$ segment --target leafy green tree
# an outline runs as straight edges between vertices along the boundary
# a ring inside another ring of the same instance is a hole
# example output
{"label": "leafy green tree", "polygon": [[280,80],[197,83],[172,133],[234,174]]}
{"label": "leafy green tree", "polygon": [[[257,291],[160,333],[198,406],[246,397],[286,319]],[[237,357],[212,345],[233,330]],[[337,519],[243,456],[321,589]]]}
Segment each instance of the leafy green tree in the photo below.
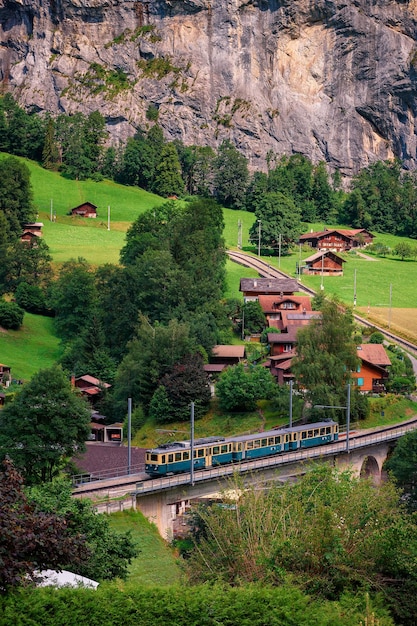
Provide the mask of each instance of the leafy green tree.
{"label": "leafy green tree", "polygon": [[317,217],[323,220],[333,222],[336,217],[333,202],[333,192],[329,182],[328,174],[325,162],[321,162],[316,165],[313,174],[313,180],[312,197],[316,206]]}
{"label": "leafy green tree", "polygon": [[383,344],[385,339],[384,340],[384,335],[380,332],[378,331],[376,331],[372,333],[369,338],[369,343],[374,344]]}
{"label": "leafy green tree", "polygon": [[245,205],[246,210],[251,212],[255,212],[258,205],[268,190],[268,179],[267,175],[263,172],[255,171],[251,178],[246,192]]}
{"label": "leafy green tree", "polygon": [[[351,372],[356,370],[359,363],[354,338],[354,320],[350,309],[343,309],[337,300],[325,300],[321,309],[321,317],[312,321],[308,326],[299,330],[297,334],[297,356],[293,359],[292,370],[299,385],[307,391],[306,396],[308,402],[312,405],[346,406],[346,389],[351,380]],[[342,417],[340,410],[327,411],[322,417],[333,417],[336,421]],[[352,394],[352,417],[355,413],[355,394]]]}
{"label": "leafy green tree", "polygon": [[187,563],[187,570],[192,581],[222,581],[239,586],[248,582],[281,585],[290,579],[314,597],[340,599],[346,592],[374,590],[382,593],[385,601],[397,617],[398,623],[412,625],[412,619],[404,621],[400,615],[407,603],[410,593],[416,593],[417,573],[414,562],[417,552],[416,519],[406,513],[395,488],[389,481],[377,487],[370,481],[354,476],[351,471],[342,471],[325,464],[308,470],[295,484],[269,483],[267,489],[255,485],[249,488],[236,481],[231,483],[229,493],[240,493],[239,500],[224,499],[229,506],[210,506],[199,509],[203,530]]}
{"label": "leafy green tree", "polygon": [[394,249],[394,253],[401,258],[402,262],[406,258],[412,257],[411,256],[412,250],[411,246],[407,242],[403,241],[397,244]]}
{"label": "leafy green tree", "polygon": [[95,111],[86,116],[79,112],[71,116],[61,115],[57,118],[56,133],[62,154],[63,172],[70,178],[82,180],[95,176],[100,169],[104,143],[107,136],[105,130],[105,121],[99,112]]}
{"label": "leafy green tree", "polygon": [[175,421],[173,417],[172,405],[168,397],[168,393],[166,387],[163,385],[159,385],[153,395],[149,407],[149,417],[154,420],[158,424],[166,423],[171,421]]}
{"label": "leafy green tree", "polygon": [[224,140],[218,150],[217,157],[214,164],[215,170],[214,185],[215,195],[219,202],[227,208],[240,209],[244,207],[246,190],[248,183],[249,175],[247,162],[244,156],[238,152],[238,151],[229,140]]}
{"label": "leafy green tree", "polygon": [[216,385],[216,394],[221,408],[228,411],[253,411],[256,407],[257,401],[263,399],[269,399],[273,397],[276,390],[276,384],[269,370],[261,366],[255,365],[245,369],[243,362],[237,365],[226,369],[222,372]]}
{"label": "leafy green tree", "polygon": [[107,264],[98,268],[95,274],[95,281],[97,297],[97,305],[94,313],[99,319],[103,329],[105,346],[109,351],[110,356],[119,363],[126,353],[126,345],[134,336],[136,327],[138,323],[138,277],[133,269]]}
{"label": "leafy green tree", "polygon": [[54,170],[58,169],[59,164],[61,159],[60,158],[59,148],[56,139],[56,130],[55,123],[52,117],[49,117],[47,123],[46,127],[44,144],[42,154],[42,166],[46,169]]}
{"label": "leafy green tree", "polygon": [[195,403],[195,415],[197,419],[203,416],[208,411],[211,395],[209,381],[208,377],[203,368],[203,359],[198,353],[193,355],[186,355],[180,362],[175,364],[170,372],[166,373],[161,380],[161,386],[165,387],[168,401],[171,407],[170,413],[166,415],[165,421],[185,421],[189,419],[191,402]]}
{"label": "leafy green tree", "polygon": [[1,503],[0,526],[0,591],[4,593],[15,587],[26,584],[37,577],[35,572],[46,569],[60,569],[70,564],[77,567],[90,556],[82,531],[74,529],[71,532],[64,517],[56,514],[56,511],[40,512],[24,493],[22,477],[9,459],[5,459],[0,470],[0,497]]}
{"label": "leafy green tree", "polygon": [[258,301],[247,301],[242,307],[242,322],[244,319],[244,330],[250,333],[259,333],[263,331],[266,325],[266,319],[261,306]]}
{"label": "leafy green tree", "polygon": [[298,238],[302,231],[300,210],[296,207],[292,198],[284,195],[280,192],[266,193],[259,202],[255,211],[256,219],[249,232],[249,237],[252,242],[257,244],[259,241],[259,230],[261,235],[260,239],[262,247],[270,248],[277,255],[279,251],[279,238],[281,234],[281,253],[285,254],[291,246]]}
{"label": "leafy green tree", "polygon": [[51,296],[51,304],[55,311],[55,323],[59,336],[66,340],[74,339],[91,319],[95,308],[97,296],[95,286],[94,275],[89,265],[85,259],[79,258],[77,261],[73,259],[64,263],[60,270],[58,278],[53,285]]}
{"label": "leafy green tree", "polygon": [[36,285],[32,285],[22,281],[17,288],[15,294],[15,301],[21,308],[28,312],[38,314],[45,314],[49,312],[45,296],[41,288]]}
{"label": "leafy green tree", "polygon": [[60,367],[41,370],[16,395],[14,401],[6,405],[2,411],[0,425],[0,448],[2,458],[8,455],[22,472],[28,484],[51,481],[53,477],[62,467],[65,461],[76,452],[82,451],[89,433],[90,411],[84,399],[77,396],[68,379]]}
{"label": "leafy green tree", "polygon": [[404,492],[406,505],[411,512],[417,511],[417,431],[407,433],[399,439],[392,454],[387,460],[384,465],[384,469],[390,473],[394,478],[397,484]]}
{"label": "leafy green tree", "polygon": [[24,311],[17,303],[6,301],[0,298],[0,326],[6,329],[11,329],[15,330],[19,329],[23,322]]}
{"label": "leafy green tree", "polygon": [[87,323],[79,335],[66,345],[66,349],[60,360],[62,367],[76,376],[87,374],[91,375],[106,383],[112,383],[114,379],[116,370],[116,364],[114,359],[112,359],[106,346],[103,328],[100,318],[95,314],[93,314],[91,321]]}
{"label": "leafy green tree", "polygon": [[46,292],[51,283],[52,277],[51,257],[48,246],[42,238],[36,238],[30,241],[21,241],[17,239],[8,247],[8,260],[4,283],[7,290],[14,292],[21,283],[37,286]]}
{"label": "leafy green tree", "polygon": [[26,222],[30,222],[34,217],[33,194],[30,179],[30,172],[26,165],[14,157],[9,157],[0,161],[0,210],[5,216],[7,220],[7,227],[10,235],[16,237],[20,236],[23,226]]}
{"label": "leafy green tree", "polygon": [[39,514],[49,515],[54,513],[67,521],[67,534],[74,538],[81,535],[89,552],[89,557],[80,563],[75,562],[76,572],[81,575],[98,581],[116,578],[126,579],[128,573],[128,568],[133,557],[137,556],[138,549],[131,535],[131,531],[120,533],[115,531],[111,528],[108,516],[96,513],[90,500],[74,498],[72,494],[72,487],[70,481],[61,478],[49,483],[30,488],[28,492],[28,500],[34,506]]}
{"label": "leafy green tree", "polygon": [[166,325],[155,324],[153,327],[146,318],[142,317],[138,326],[136,337],[129,343],[127,352],[117,371],[114,388],[114,416],[119,418],[125,415],[128,397],[132,398],[134,408],[140,403],[146,412],[153,395],[162,377],[171,370],[175,363],[179,362],[186,355],[194,352],[194,347],[190,339],[188,325],[180,323],[176,320],[172,320]]}
{"label": "leafy green tree", "polygon": [[182,195],[184,191],[184,182],[181,173],[181,168],[176,149],[174,144],[168,143],[163,146],[160,155],[160,159],[156,167],[156,172],[153,187],[153,191],[161,196],[166,197],[173,195]]}

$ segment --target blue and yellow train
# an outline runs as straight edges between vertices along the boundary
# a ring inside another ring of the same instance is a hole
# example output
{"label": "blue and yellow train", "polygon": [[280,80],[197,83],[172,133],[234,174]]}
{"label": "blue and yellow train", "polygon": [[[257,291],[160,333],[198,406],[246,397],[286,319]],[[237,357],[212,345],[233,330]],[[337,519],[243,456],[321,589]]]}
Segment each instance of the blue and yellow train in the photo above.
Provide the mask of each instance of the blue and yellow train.
{"label": "blue and yellow train", "polygon": [[[208,437],[195,440],[193,448],[194,469],[197,470],[275,455],[304,448],[323,445],[338,440],[338,423],[331,421],[326,421],[288,428],[276,429],[264,432],[227,438],[219,437]],[[191,441],[182,441],[164,444],[157,448],[146,451],[146,457],[145,472],[154,477],[177,473],[190,471],[191,465]]]}

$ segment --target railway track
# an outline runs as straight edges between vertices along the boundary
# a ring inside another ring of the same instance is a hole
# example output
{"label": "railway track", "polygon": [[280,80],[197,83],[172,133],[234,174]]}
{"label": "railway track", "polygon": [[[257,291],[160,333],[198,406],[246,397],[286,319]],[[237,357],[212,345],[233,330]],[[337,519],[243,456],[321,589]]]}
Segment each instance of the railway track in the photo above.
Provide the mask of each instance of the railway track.
{"label": "railway track", "polygon": [[[239,264],[256,270],[262,277],[269,278],[294,278],[279,270],[272,267],[266,262],[259,258],[254,257],[243,252],[227,251],[229,258],[233,261]],[[393,333],[354,313],[354,319],[363,326],[374,328],[383,334],[385,338],[399,345],[416,357],[417,357],[417,346]],[[298,286],[300,291],[312,296],[316,295],[316,291],[304,285],[298,280]]]}
{"label": "railway track", "polygon": [[[187,473],[180,473],[161,478],[152,478],[143,473],[126,476],[121,476],[111,479],[94,481],[86,484],[78,485],[73,491],[73,495],[78,498],[100,496],[104,495],[109,498],[117,498],[127,494],[149,493],[188,484],[191,476]],[[334,442],[326,445],[309,448],[277,455],[242,461],[238,465],[228,464],[195,471],[194,478],[197,483],[206,480],[220,479],[237,471],[242,473],[250,471],[282,466],[295,463],[304,462],[309,459],[320,458],[335,454],[346,452],[346,438],[342,435],[338,442]],[[417,427],[417,415],[399,424],[381,427],[364,431],[352,432],[349,440],[351,453],[354,449],[363,448],[385,441],[392,441]]]}

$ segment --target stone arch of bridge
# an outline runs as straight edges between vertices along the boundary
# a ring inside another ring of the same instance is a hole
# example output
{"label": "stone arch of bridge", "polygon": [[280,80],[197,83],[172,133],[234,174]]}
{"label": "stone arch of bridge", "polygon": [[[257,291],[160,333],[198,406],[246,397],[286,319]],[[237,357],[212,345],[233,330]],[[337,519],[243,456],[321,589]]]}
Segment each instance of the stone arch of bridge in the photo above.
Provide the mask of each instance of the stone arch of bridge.
{"label": "stone arch of bridge", "polygon": [[361,478],[372,478],[376,482],[380,481],[381,475],[381,469],[376,458],[371,455],[367,455],[364,459],[361,466],[360,473]]}

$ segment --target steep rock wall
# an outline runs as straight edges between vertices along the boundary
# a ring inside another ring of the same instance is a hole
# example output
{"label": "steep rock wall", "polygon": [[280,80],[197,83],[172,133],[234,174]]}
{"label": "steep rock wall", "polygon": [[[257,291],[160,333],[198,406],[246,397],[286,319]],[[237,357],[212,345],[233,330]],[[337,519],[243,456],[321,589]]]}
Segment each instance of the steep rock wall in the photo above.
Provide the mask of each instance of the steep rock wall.
{"label": "steep rock wall", "polygon": [[0,0],[0,80],[4,90],[11,91],[21,104],[56,113],[99,110],[103,114],[114,139],[125,139],[139,126],[150,125],[148,118],[158,109],[159,121],[168,139],[181,138],[186,144],[215,145],[229,137],[257,169],[265,168],[268,155],[301,152],[314,161],[325,160],[348,176],[374,160],[399,156],[408,168],[416,168],[417,49],[416,42],[416,0],[409,3],[386,0],[256,0],[151,0],[147,2],[131,0]]}

